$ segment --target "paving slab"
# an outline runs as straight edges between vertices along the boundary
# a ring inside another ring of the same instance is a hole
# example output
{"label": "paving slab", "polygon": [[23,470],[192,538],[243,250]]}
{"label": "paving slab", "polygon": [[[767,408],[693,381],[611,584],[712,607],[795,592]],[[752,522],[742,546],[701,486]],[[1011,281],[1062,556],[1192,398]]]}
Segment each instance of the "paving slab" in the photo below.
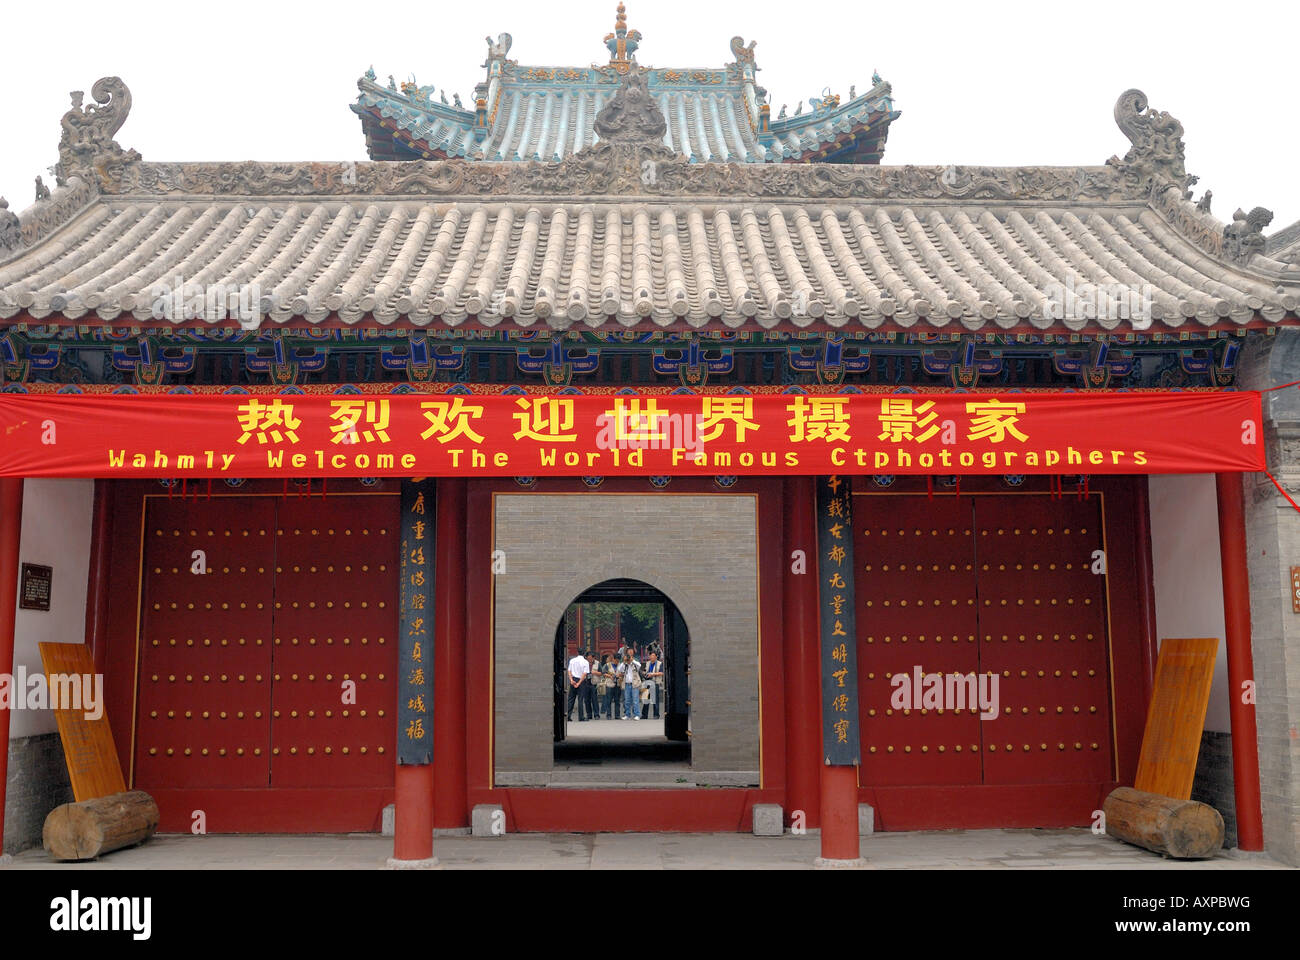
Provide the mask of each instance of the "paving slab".
{"label": "paving slab", "polygon": [[[738,833],[714,834],[640,833],[561,834],[513,834],[491,839],[444,835],[435,839],[435,854],[445,869],[811,869],[819,851],[819,837],[810,834],[761,837]],[[1065,830],[1004,830],[877,833],[862,840],[861,850],[870,867],[881,869],[1122,869],[1179,871],[1293,869],[1268,857],[1239,859],[1226,851],[1211,860],[1190,862],[1173,861],[1081,828]],[[16,854],[0,870],[72,870],[95,871],[131,869],[278,870],[294,869],[355,870],[384,869],[393,849],[393,841],[378,834],[291,836],[256,836],[165,834],[138,847],[114,852],[97,861],[59,864],[38,848]]]}

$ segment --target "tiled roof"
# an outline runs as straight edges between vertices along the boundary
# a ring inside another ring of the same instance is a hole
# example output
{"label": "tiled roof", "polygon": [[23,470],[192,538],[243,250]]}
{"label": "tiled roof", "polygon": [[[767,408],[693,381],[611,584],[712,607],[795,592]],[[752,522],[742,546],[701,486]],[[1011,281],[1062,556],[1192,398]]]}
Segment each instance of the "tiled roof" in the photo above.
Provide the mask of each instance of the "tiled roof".
{"label": "tiled roof", "polygon": [[328,200],[99,200],[49,241],[0,267],[0,319],[13,316],[150,320],[158,300],[171,312],[170,287],[179,276],[191,287],[191,308],[203,303],[203,291],[252,289],[271,322],[324,320],[496,325],[689,327],[792,324],[850,328],[909,327],[1128,329],[1131,322],[1118,316],[1094,319],[1052,306],[1069,289],[1084,297],[1087,285],[1148,290],[1155,328],[1204,327],[1280,318],[1296,308],[1300,282],[1284,289],[1198,252],[1154,210],[1138,206],[1090,207],[794,202],[500,202],[471,199],[435,203],[354,196]]}
{"label": "tiled roof", "polygon": [[98,105],[65,113],[58,169],[63,185],[18,217],[0,205],[0,320],[63,322],[155,320],[236,325],[235,305],[274,324],[362,323],[565,329],[889,329],[1129,331],[1240,327],[1250,323],[1294,322],[1300,298],[1300,265],[1270,257],[1262,230],[1272,216],[1263,207],[1236,214],[1226,226],[1190,200],[1179,123],[1149,108],[1140,90],[1123,93],[1114,113],[1134,148],[1098,167],[939,167],[691,162],[659,141],[666,121],[641,72],[632,71],[596,122],[605,139],[560,162],[150,163],[113,141],[131,100],[122,81],[107,77],[91,88]]}

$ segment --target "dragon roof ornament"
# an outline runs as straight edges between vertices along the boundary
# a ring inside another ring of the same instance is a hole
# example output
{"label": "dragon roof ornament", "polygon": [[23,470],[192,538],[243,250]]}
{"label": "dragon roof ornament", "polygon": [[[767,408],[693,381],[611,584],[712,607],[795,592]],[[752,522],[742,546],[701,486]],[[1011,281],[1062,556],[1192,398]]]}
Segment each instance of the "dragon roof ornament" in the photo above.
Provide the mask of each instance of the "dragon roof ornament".
{"label": "dragon roof ornament", "polygon": [[124,150],[113,138],[126,121],[132,102],[131,95],[125,83],[118,77],[103,77],[92,86],[91,93],[95,103],[83,107],[83,90],[70,93],[72,106],[61,119],[61,136],[58,149],[59,160],[54,169],[57,186],[65,186],[74,175],[103,180],[111,177],[111,170],[126,162],[140,161],[141,157],[136,150]]}
{"label": "dragon roof ornament", "polygon": [[1197,178],[1188,175],[1185,169],[1184,129],[1182,123],[1168,113],[1150,108],[1146,94],[1139,89],[1129,89],[1119,96],[1114,109],[1115,121],[1132,145],[1123,158],[1112,156],[1106,163],[1116,168],[1125,184],[1137,192],[1149,192],[1164,184],[1172,184],[1184,191],[1184,199],[1191,199],[1186,193]]}

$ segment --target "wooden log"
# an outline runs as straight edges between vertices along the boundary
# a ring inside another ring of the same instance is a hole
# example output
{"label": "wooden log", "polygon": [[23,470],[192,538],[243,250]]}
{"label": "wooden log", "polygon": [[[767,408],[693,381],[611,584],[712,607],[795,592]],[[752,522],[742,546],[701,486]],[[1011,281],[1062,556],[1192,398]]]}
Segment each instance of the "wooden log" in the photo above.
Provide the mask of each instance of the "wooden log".
{"label": "wooden log", "polygon": [[155,832],[159,822],[159,810],[153,798],[143,791],[130,791],[57,807],[46,818],[43,830],[44,850],[57,860],[89,860],[108,852],[147,841]]}
{"label": "wooden log", "polygon": [[1103,802],[1106,834],[1175,859],[1208,859],[1223,847],[1224,821],[1218,811],[1209,805],[1194,801],[1171,798],[1127,787],[1118,787]]}

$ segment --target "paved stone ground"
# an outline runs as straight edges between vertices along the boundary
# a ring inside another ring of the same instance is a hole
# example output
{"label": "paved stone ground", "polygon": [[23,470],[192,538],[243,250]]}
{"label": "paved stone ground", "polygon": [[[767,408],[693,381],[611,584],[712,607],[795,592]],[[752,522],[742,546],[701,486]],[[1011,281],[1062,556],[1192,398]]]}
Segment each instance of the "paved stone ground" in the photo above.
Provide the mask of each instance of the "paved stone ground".
{"label": "paved stone ground", "polygon": [[[758,838],[743,834],[515,834],[496,839],[440,837],[435,840],[435,853],[447,869],[811,869],[820,844],[816,835]],[[1269,858],[1235,858],[1226,854],[1204,862],[1173,862],[1105,836],[1095,837],[1087,829],[954,831],[878,834],[863,838],[862,852],[871,867],[885,869],[1048,869],[1053,868],[1190,870],[1291,869]],[[19,853],[2,869],[10,871],[34,869],[99,870],[167,868],[180,869],[381,869],[392,852],[392,839],[369,834],[314,836],[218,836],[160,835],[141,847],[118,851],[92,863],[55,864],[40,848]]]}
{"label": "paved stone ground", "polygon": [[610,719],[598,719],[581,722],[574,720],[566,726],[566,742],[600,741],[605,742],[653,743],[665,741],[664,720],[649,718],[640,720]]}

